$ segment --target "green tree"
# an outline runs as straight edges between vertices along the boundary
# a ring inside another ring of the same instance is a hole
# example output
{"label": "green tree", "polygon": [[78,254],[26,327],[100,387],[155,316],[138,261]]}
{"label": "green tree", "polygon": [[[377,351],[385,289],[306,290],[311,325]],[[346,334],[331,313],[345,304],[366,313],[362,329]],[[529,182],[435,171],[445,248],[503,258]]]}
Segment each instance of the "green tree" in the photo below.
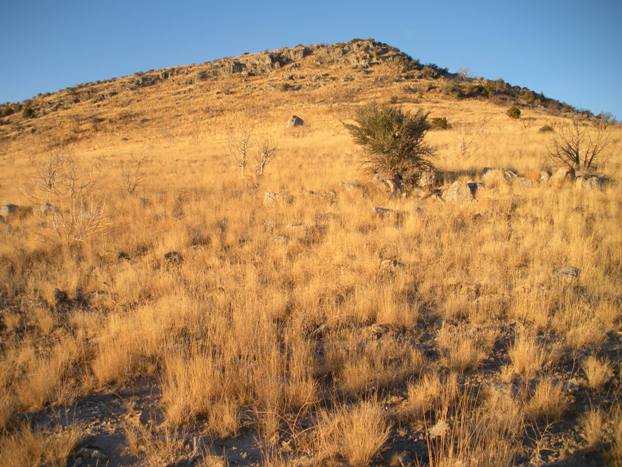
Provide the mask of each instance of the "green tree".
{"label": "green tree", "polygon": [[393,183],[393,193],[414,187],[424,172],[435,169],[430,159],[435,155],[433,149],[424,142],[424,138],[430,126],[427,118],[429,114],[419,110],[413,114],[402,110],[398,107],[390,105],[380,105],[373,103],[359,108],[354,119],[355,124],[344,124],[351,134],[355,142],[363,147],[366,152],[366,158],[363,163],[371,173],[377,174]]}

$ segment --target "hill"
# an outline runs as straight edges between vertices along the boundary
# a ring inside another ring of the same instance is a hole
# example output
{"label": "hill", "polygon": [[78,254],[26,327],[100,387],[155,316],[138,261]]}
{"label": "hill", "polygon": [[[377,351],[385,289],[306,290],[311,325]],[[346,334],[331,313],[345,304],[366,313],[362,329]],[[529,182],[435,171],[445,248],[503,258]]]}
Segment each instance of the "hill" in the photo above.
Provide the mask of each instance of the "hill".
{"label": "hill", "polygon": [[[0,448],[2,465],[584,465],[620,464],[622,457],[622,407],[619,401],[622,336],[621,127],[604,126],[567,106],[504,83],[450,74],[435,66],[421,64],[396,49],[372,40],[355,40],[344,44],[294,47],[156,71],[81,86],[3,107],[0,141]],[[425,135],[439,177],[405,196],[389,196],[385,184],[362,169],[363,150],[355,145],[345,125],[369,102],[391,103],[407,112],[423,110],[435,124]],[[569,170],[549,155],[557,140],[577,129],[582,142],[602,149],[590,170]],[[506,114],[512,104],[521,108],[519,119]]]}
{"label": "hill", "polygon": [[[55,93],[40,95],[21,103],[0,105],[0,141],[10,141],[24,134],[36,132],[39,137],[46,137],[60,124],[64,130],[70,130],[72,124],[80,127],[70,138],[79,138],[89,127],[101,131],[116,131],[119,125],[130,123],[158,124],[155,114],[169,115],[182,107],[187,114],[204,111],[215,115],[231,101],[243,96],[258,96],[273,95],[275,101],[286,99],[291,102],[343,102],[352,103],[354,94],[361,100],[378,89],[391,93],[391,97],[409,102],[447,97],[458,99],[478,99],[508,106],[514,104],[558,115],[576,111],[570,106],[545,97],[528,89],[510,85],[502,80],[490,80],[453,74],[435,65],[424,65],[395,48],[376,40],[356,40],[332,45],[300,46],[244,55],[234,58],[225,58],[202,64],[147,71],[126,77],[78,85]],[[134,108],[134,100],[145,104],[143,109],[119,111],[128,107]],[[218,102],[206,109],[203,105],[210,97]],[[264,102],[269,108],[274,102]]]}

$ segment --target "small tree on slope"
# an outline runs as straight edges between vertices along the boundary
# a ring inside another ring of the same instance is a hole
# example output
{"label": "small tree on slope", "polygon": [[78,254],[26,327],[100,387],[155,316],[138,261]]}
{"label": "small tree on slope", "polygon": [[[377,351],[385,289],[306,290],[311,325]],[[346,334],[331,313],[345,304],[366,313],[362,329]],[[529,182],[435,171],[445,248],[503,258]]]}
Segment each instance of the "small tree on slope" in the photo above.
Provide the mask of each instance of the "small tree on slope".
{"label": "small tree on slope", "polygon": [[434,154],[433,149],[424,143],[425,134],[431,128],[427,119],[428,114],[419,110],[413,114],[403,111],[397,107],[389,105],[380,105],[373,103],[362,107],[358,110],[354,120],[355,124],[344,124],[351,134],[355,142],[365,148],[367,155],[364,164],[369,171],[393,182],[394,190],[392,196],[405,189],[407,190],[415,186],[424,171],[434,169],[433,165],[430,160]]}

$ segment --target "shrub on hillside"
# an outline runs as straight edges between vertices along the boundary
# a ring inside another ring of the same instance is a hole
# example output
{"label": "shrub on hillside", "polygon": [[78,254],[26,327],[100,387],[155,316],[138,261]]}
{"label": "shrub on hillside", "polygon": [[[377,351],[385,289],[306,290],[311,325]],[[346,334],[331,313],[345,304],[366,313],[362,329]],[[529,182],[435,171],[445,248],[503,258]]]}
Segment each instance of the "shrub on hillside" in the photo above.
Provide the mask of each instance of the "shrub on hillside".
{"label": "shrub on hillside", "polygon": [[353,137],[355,142],[365,148],[367,155],[365,162],[367,169],[372,172],[392,181],[397,192],[415,186],[424,171],[433,169],[433,165],[430,160],[434,153],[432,148],[424,143],[424,138],[431,125],[427,120],[428,114],[419,110],[413,114],[406,112],[395,106],[387,105],[378,105],[373,103],[362,107],[358,110],[355,119],[355,124],[344,124]]}
{"label": "shrub on hillside", "polygon": [[515,119],[519,119],[521,115],[521,111],[517,106],[513,105],[508,109],[506,113],[510,118]]}
{"label": "shrub on hillside", "polygon": [[431,129],[442,130],[448,129],[451,128],[451,124],[448,121],[446,117],[435,117],[430,120]]}
{"label": "shrub on hillside", "polygon": [[544,126],[540,127],[538,131],[541,133],[554,132],[554,128],[549,125],[542,125]]}
{"label": "shrub on hillside", "polygon": [[28,106],[23,109],[22,116],[25,118],[32,118],[35,116],[35,112],[33,108],[29,106]]}

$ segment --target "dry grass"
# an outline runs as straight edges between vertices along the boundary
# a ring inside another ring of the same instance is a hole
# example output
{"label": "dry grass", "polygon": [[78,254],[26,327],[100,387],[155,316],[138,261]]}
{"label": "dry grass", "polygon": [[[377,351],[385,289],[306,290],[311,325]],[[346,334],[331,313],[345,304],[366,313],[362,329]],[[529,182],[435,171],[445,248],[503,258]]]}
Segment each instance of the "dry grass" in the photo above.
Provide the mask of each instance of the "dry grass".
{"label": "dry grass", "polygon": [[587,382],[588,387],[594,390],[597,390],[607,383],[612,376],[612,372],[611,363],[606,359],[600,359],[591,355],[584,360],[582,366]]}
{"label": "dry grass", "polygon": [[353,407],[342,407],[330,412],[322,412],[317,428],[318,459],[329,459],[339,456],[346,460],[350,466],[364,466],[369,465],[379,452],[389,436],[390,426],[382,407],[378,403],[371,401],[365,401]]}
{"label": "dry grass", "polygon": [[26,425],[21,425],[16,431],[0,439],[0,464],[4,467],[16,467],[40,465],[58,466],[59,467],[67,465],[67,459],[82,434],[81,427],[73,426],[53,431],[35,431]]}
{"label": "dry grass", "polygon": [[528,420],[545,420],[554,421],[559,419],[565,411],[568,404],[564,395],[561,383],[555,382],[549,377],[545,377],[538,382],[536,386],[533,394],[526,403],[525,408],[525,413]]}
{"label": "dry grass", "polygon": [[604,415],[602,411],[598,409],[591,409],[584,414],[581,420],[581,433],[588,446],[595,446],[602,442],[604,433],[605,425]]}
{"label": "dry grass", "polygon": [[[614,405],[594,409],[609,411],[620,405],[608,395],[619,392],[619,373],[611,361],[583,355],[604,355],[620,337],[622,273],[620,129],[600,170],[613,180],[602,190],[555,188],[535,182],[550,163],[541,156],[550,136],[536,131],[564,119],[525,108],[520,122],[508,119],[504,108],[482,101],[411,95],[381,67],[346,81],[350,66],[328,70],[343,82],[322,82],[326,69],[303,66],[307,79],[320,85],[285,95],[263,77],[192,82],[187,75],[140,90],[140,100],[122,93],[96,108],[90,101],[29,122],[38,128],[4,139],[0,149],[0,204],[34,205],[23,189],[36,178],[36,167],[54,152],[66,152],[97,186],[83,195],[106,203],[94,231],[78,226],[80,242],[55,233],[54,217],[37,213],[8,219],[0,228],[0,435],[4,446],[45,445],[43,434],[21,435],[15,419],[93,393],[130,389],[139,381],[157,388],[164,425],[127,425],[129,449],[145,463],[157,464],[195,455],[184,441],[196,429],[210,438],[230,438],[248,428],[275,462],[338,457],[350,463],[387,462],[381,453],[394,422],[415,438],[442,419],[450,428],[445,442],[429,445],[437,465],[503,465],[513,463],[519,450],[534,451],[523,436],[525,424],[540,425],[570,415],[564,380],[585,378],[591,400]],[[405,109],[422,108],[450,120],[454,129],[429,133],[444,181],[478,179],[483,166],[512,168],[534,181],[533,188],[504,184],[483,189],[474,203],[450,203],[431,198],[388,199],[359,171],[360,154],[340,122],[351,117],[357,102],[380,101],[393,94],[403,97]],[[239,167],[228,151],[230,128],[239,122],[254,130],[257,140],[273,139],[279,153],[259,180],[241,180]],[[293,452],[281,452],[282,444],[300,429],[318,434],[314,445],[293,444]],[[621,459],[622,431],[605,423],[603,440],[611,433],[613,456]],[[594,440],[598,431],[596,416],[583,406],[585,440]],[[303,131],[291,131],[283,125],[294,110],[307,121]],[[127,166],[142,161],[136,188],[127,190]],[[559,277],[554,271],[569,264],[581,269],[577,279]],[[373,211],[377,205],[400,211],[382,218]],[[276,202],[264,202],[264,192],[279,192]],[[58,147],[57,140],[70,134],[77,138]],[[284,68],[272,77],[284,80],[290,71]],[[93,115],[107,122],[95,129]],[[396,398],[396,411],[382,409]],[[361,189],[342,182],[363,181]],[[466,390],[478,386],[477,397]]]}

